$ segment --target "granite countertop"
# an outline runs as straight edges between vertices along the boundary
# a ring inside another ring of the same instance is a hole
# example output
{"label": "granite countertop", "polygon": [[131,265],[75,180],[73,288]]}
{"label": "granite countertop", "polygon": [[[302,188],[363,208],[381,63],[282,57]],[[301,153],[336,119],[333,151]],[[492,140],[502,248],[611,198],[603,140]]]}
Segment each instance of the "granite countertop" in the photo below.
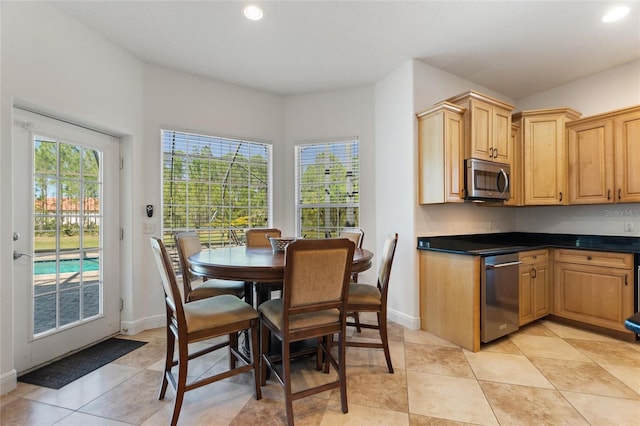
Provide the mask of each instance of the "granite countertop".
{"label": "granite countertop", "polygon": [[562,248],[592,250],[640,254],[640,237],[605,236],[564,234],[514,232],[502,233],[459,235],[424,237],[417,237],[417,250],[439,251],[459,254],[478,255],[488,255],[503,254],[535,249],[552,248]]}

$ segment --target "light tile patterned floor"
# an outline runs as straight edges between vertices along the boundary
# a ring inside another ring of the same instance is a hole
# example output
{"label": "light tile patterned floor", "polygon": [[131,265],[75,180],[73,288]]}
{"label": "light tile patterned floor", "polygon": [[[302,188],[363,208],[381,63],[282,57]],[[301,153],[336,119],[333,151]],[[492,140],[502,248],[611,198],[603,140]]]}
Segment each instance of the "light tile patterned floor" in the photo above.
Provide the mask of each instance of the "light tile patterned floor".
{"label": "light tile patterned floor", "polygon": [[[341,414],[338,391],[327,392],[294,402],[295,420],[298,425],[572,425],[640,425],[640,343],[626,342],[547,321],[541,321],[484,347],[479,353],[471,353],[423,331],[407,330],[394,324],[390,324],[391,350],[396,374],[388,374],[381,350],[347,348],[349,414]],[[164,345],[164,329],[148,330],[131,338],[148,341],[147,345],[58,390],[19,383],[18,389],[1,397],[1,425],[166,425],[170,419],[173,393],[169,392],[166,401],[157,401],[157,393],[161,376]],[[269,381],[259,402],[254,399],[249,375],[245,374],[187,393],[180,418],[180,425],[280,425],[284,423],[283,393],[279,385]],[[315,370],[313,358],[296,362],[294,387],[328,378]],[[209,375],[226,365],[226,355],[212,354],[197,362],[190,371],[192,376]],[[367,330],[357,336],[350,330],[353,339],[372,339],[374,332]]]}

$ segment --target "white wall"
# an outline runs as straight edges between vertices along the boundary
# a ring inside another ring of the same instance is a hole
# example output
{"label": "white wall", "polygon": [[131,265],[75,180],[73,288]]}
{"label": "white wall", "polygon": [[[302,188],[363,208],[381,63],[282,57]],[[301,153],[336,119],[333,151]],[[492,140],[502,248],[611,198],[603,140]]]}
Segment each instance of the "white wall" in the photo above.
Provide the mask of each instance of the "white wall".
{"label": "white wall", "polygon": [[[162,228],[161,200],[161,146],[160,133],[162,129],[182,130],[197,133],[257,141],[273,144],[273,208],[274,226],[281,227],[284,207],[289,202],[288,195],[279,189],[286,186],[283,150],[283,98],[272,94],[203,78],[150,65],[144,65],[144,140],[141,146],[145,161],[139,166],[140,179],[145,190],[134,204],[134,216],[137,221],[150,223],[155,226],[156,236],[160,236]],[[134,236],[139,255],[135,282],[140,284],[134,287],[131,297],[136,307],[132,322],[125,326],[134,334],[145,329],[164,325],[164,307],[159,279],[148,241],[150,236],[139,231]],[[149,220],[144,213],[145,204],[157,205],[157,214]],[[143,224],[137,224],[136,229],[141,230]]]}
{"label": "white wall", "polygon": [[[347,89],[292,96],[285,98],[285,147],[283,155],[284,186],[279,189],[286,195],[286,200],[283,219],[283,231],[293,234],[295,223],[295,183],[294,156],[296,144],[317,141],[343,140],[347,138],[358,138],[360,153],[360,227],[365,231],[364,248],[375,249],[376,237],[375,216],[375,169],[374,165],[375,149],[373,112],[374,108],[374,94],[372,85]],[[377,273],[376,268],[372,268],[360,275],[366,283],[376,279]]]}
{"label": "white wall", "polygon": [[[541,109],[567,106],[583,113],[583,117],[640,104],[640,61],[635,61],[532,96],[518,100],[517,110]],[[630,236],[640,237],[640,203],[580,206],[530,207],[516,208],[516,230],[526,232],[546,232],[561,233]],[[634,223],[636,232],[624,232],[624,223],[629,221]]]}
{"label": "white wall", "polygon": [[[43,112],[48,112],[71,121],[122,136],[124,148],[140,141],[142,133],[142,64],[131,56],[63,14],[48,3],[14,2],[2,2],[1,29],[1,131],[0,155],[2,183],[0,187],[0,199],[4,200],[0,205],[0,267],[0,297],[2,305],[0,316],[0,389],[3,393],[15,386],[15,374],[13,358],[13,342],[17,337],[13,335],[14,308],[13,303],[13,262],[10,256],[12,249],[12,203],[6,201],[12,199],[11,125],[12,104],[28,105]],[[131,287],[132,267],[131,246],[124,242],[123,260],[121,288]],[[130,200],[138,183],[131,180],[124,185],[122,208],[125,212],[131,210]],[[123,218],[123,226],[130,227],[126,214]]]}

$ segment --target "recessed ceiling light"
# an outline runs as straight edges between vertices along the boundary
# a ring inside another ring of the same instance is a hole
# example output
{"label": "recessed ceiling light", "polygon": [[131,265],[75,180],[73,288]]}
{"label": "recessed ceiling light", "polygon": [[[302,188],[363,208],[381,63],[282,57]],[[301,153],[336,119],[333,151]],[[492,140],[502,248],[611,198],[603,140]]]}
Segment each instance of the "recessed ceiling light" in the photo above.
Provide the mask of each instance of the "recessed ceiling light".
{"label": "recessed ceiling light", "polygon": [[244,8],[244,14],[248,19],[253,20],[258,20],[262,19],[263,15],[263,11],[257,6],[253,5],[250,5]]}
{"label": "recessed ceiling light", "polygon": [[612,9],[605,14],[602,19],[603,22],[613,22],[621,19],[627,15],[630,11],[630,8],[625,6],[621,6]]}

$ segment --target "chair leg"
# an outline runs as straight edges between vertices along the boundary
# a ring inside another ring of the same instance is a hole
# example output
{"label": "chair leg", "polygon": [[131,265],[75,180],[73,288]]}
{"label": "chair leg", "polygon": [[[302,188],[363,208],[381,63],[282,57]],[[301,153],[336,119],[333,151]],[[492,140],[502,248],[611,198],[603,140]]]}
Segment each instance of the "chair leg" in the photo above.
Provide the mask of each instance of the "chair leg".
{"label": "chair leg", "polygon": [[290,353],[290,346],[289,342],[283,339],[282,342],[282,362],[283,372],[284,390],[287,424],[290,426],[294,425],[292,392],[291,376]]}
{"label": "chair leg", "polygon": [[[331,353],[331,350],[333,342],[333,334],[329,335],[331,336],[325,336],[324,339],[325,348],[328,353]],[[324,373],[327,374],[330,372],[330,368],[331,362],[327,359],[325,359],[324,368]]]}
{"label": "chair leg", "polygon": [[267,377],[268,363],[266,362],[266,358],[268,351],[269,330],[261,320],[260,322],[260,360],[260,382],[261,386],[265,386]]}
{"label": "chair leg", "polygon": [[[339,335],[339,339],[338,356],[339,358],[338,373],[340,381],[340,390],[341,408],[343,413],[348,413],[347,394],[346,381],[346,355],[345,328],[343,325],[342,331]],[[332,336],[329,340],[333,340]]]}
{"label": "chair leg", "polygon": [[179,341],[178,344],[179,348],[178,363],[178,374],[174,407],[171,423],[172,426],[177,425],[179,414],[180,416],[181,407],[183,402],[187,379],[188,351],[187,344]]}
{"label": "chair leg", "polygon": [[238,334],[235,332],[229,334],[229,369],[231,370],[235,368],[236,366],[236,357],[231,350],[232,348],[237,351],[238,349]]}
{"label": "chair leg", "polygon": [[253,364],[254,380],[256,400],[260,400],[262,397],[261,391],[260,366],[260,362],[261,356],[259,352],[259,341],[258,337],[259,325],[259,320],[254,320],[251,324],[250,335],[251,333],[251,345],[250,350],[252,358]]}
{"label": "chair leg", "polygon": [[360,312],[356,311],[354,313],[354,320],[356,325],[356,329],[358,333],[361,333],[361,330],[359,318],[359,313]]}
{"label": "chair leg", "polygon": [[164,399],[169,381],[168,380],[168,374],[171,374],[172,365],[173,363],[173,354],[175,347],[175,337],[168,325],[166,328],[166,352],[165,365],[158,399],[160,400]]}
{"label": "chair leg", "polygon": [[382,311],[377,313],[379,330],[385,356],[389,372],[390,373],[394,373],[390,355],[388,336],[387,327],[387,323],[386,312]]}

